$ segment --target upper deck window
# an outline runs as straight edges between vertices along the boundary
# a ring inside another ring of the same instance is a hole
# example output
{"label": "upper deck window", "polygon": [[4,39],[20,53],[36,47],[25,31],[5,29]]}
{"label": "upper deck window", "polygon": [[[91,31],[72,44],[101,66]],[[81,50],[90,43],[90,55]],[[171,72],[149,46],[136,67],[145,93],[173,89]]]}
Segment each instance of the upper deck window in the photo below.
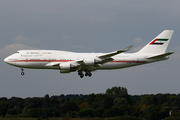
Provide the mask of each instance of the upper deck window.
{"label": "upper deck window", "polygon": [[39,52],[30,52],[30,54],[39,54]]}
{"label": "upper deck window", "polygon": [[43,54],[51,54],[51,52],[43,52]]}

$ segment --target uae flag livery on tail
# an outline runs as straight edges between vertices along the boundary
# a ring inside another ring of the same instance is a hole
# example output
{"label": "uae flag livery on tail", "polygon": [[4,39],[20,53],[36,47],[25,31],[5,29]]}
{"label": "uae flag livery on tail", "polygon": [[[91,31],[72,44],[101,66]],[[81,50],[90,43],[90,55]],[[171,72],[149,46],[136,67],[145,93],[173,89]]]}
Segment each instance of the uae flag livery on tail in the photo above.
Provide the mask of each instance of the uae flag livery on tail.
{"label": "uae flag livery on tail", "polygon": [[152,45],[162,45],[167,41],[170,39],[155,39],[149,44]]}

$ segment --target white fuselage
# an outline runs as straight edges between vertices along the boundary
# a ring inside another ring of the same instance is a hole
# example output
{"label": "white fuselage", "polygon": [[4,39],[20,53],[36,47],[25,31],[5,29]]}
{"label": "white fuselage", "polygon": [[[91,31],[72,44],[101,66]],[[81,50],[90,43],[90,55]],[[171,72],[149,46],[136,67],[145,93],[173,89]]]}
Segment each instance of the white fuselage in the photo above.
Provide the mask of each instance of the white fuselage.
{"label": "white fuselage", "polygon": [[[39,69],[60,69],[59,66],[52,66],[51,63],[53,64],[57,62],[57,63],[61,63],[73,61],[83,59],[92,59],[103,54],[107,54],[105,53],[79,53],[63,51],[49,50],[21,50],[17,52],[6,58],[5,59],[4,61],[9,64],[14,66],[22,68]],[[117,69],[129,67],[142,64],[164,60],[168,59],[170,57],[167,57],[163,59],[146,59],[146,56],[150,56],[152,54],[139,54],[138,52],[136,53],[123,53],[116,55],[111,58],[115,59],[111,61],[104,64],[97,69]]]}

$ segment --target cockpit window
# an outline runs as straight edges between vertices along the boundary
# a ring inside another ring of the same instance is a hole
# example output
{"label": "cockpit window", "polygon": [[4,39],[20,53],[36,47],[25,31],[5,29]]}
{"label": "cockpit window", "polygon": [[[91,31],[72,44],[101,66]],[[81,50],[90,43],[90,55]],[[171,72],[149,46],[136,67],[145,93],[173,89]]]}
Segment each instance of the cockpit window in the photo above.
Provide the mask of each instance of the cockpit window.
{"label": "cockpit window", "polygon": [[14,53],[18,53],[20,52],[16,52]]}

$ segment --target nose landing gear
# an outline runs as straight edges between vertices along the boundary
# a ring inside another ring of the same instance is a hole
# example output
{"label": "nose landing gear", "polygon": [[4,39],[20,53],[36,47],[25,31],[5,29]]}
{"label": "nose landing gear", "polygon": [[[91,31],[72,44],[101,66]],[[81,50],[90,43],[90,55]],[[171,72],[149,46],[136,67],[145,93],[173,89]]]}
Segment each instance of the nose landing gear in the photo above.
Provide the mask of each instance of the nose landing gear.
{"label": "nose landing gear", "polygon": [[22,67],[21,70],[22,71],[21,74],[23,76],[26,74],[23,72],[24,70]]}

